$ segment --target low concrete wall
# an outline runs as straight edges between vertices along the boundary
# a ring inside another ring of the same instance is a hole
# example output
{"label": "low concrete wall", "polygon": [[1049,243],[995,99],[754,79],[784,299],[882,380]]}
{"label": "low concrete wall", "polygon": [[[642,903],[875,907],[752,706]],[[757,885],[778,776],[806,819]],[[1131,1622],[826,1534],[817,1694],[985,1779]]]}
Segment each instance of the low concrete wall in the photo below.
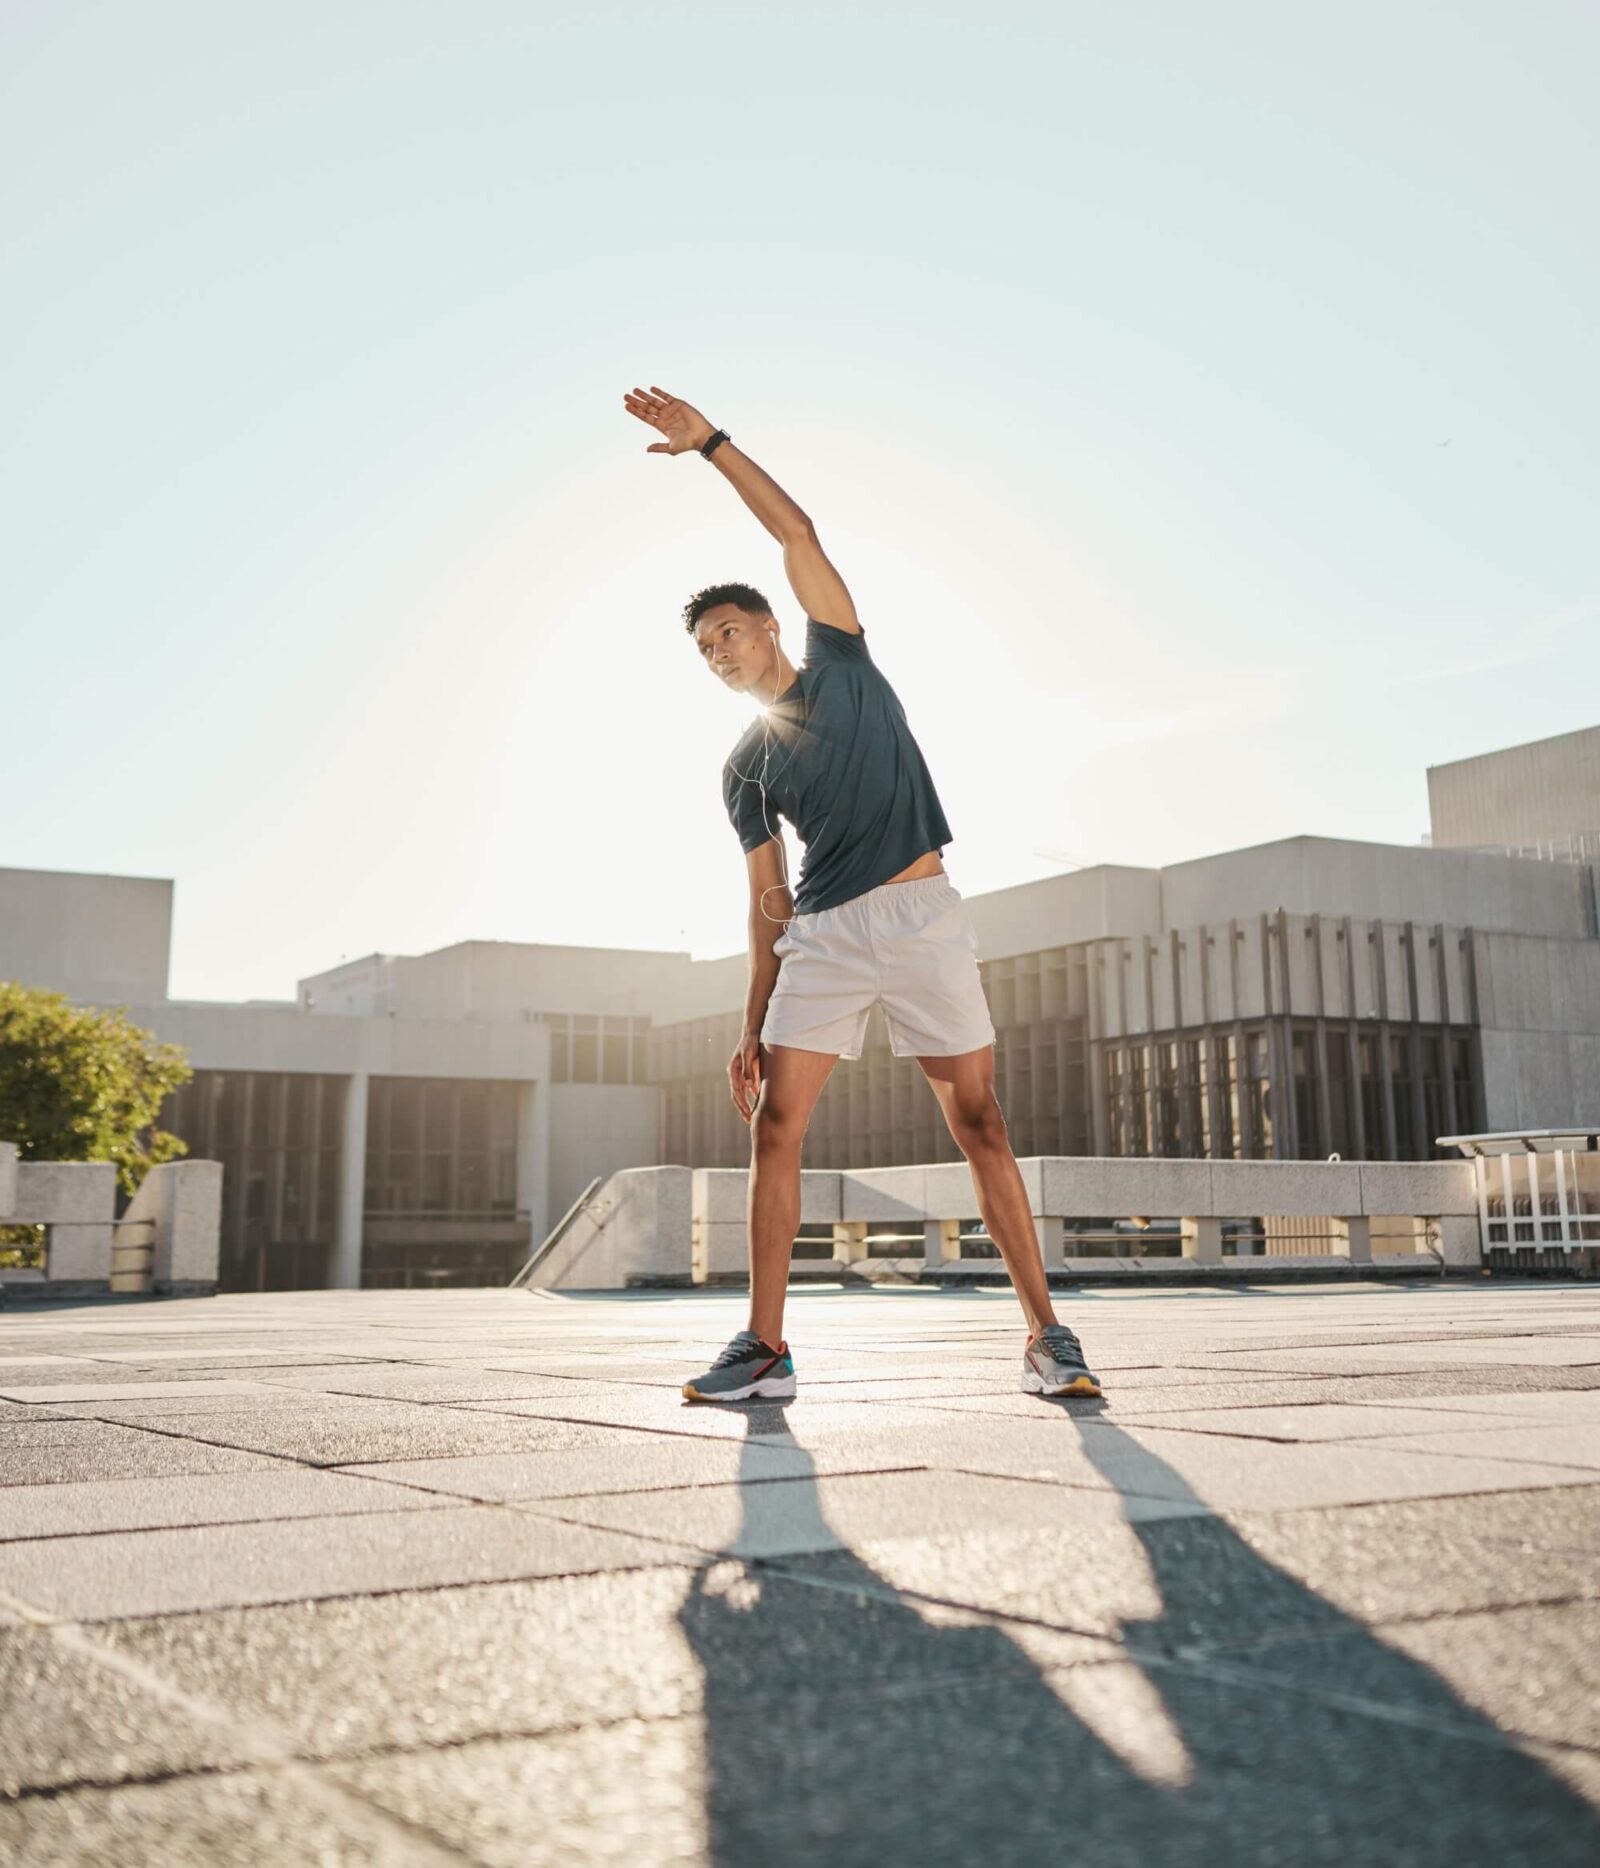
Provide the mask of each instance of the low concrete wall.
{"label": "low concrete wall", "polygon": [[153,1226],[152,1292],[159,1295],[197,1295],[214,1293],[218,1285],[223,1177],[221,1162],[179,1161],[156,1166],[146,1176],[120,1223],[124,1229],[132,1222],[150,1222]]}
{"label": "low concrete wall", "polygon": [[687,1284],[691,1281],[692,1169],[664,1166],[622,1170],[610,1176],[533,1274],[525,1288],[554,1289],[614,1289]]}
{"label": "low concrete wall", "polygon": [[92,1295],[109,1292],[118,1170],[113,1163],[18,1163],[11,1209],[0,1217],[11,1223],[46,1225],[45,1283],[51,1294]]}
{"label": "low concrete wall", "polygon": [[[1479,1263],[1476,1191],[1471,1163],[1323,1163],[1035,1157],[1018,1161],[1040,1247],[1050,1270],[1155,1283],[1200,1271],[1223,1278],[1323,1274],[1374,1265],[1389,1272]],[[622,1288],[631,1284],[717,1284],[746,1275],[748,1170],[663,1167],[614,1173],[530,1283],[547,1288]],[[833,1227],[837,1270],[866,1261],[870,1226],[921,1235],[921,1247],[908,1250],[930,1277],[1004,1275],[995,1259],[958,1259],[957,1221],[979,1213],[969,1167],[961,1162],[869,1169],[802,1171],[801,1224]],[[1182,1258],[1067,1257],[1062,1221],[1098,1217],[1163,1219],[1181,1222]],[[1329,1239],[1328,1250],[1223,1259],[1223,1220],[1264,1214],[1281,1221],[1287,1239],[1301,1219],[1327,1222],[1302,1230]],[[1411,1219],[1416,1251],[1395,1251],[1393,1226],[1374,1261],[1372,1220]]]}
{"label": "low concrete wall", "polygon": [[113,1163],[20,1162],[15,1144],[0,1144],[0,1223],[43,1225],[46,1230],[45,1271],[0,1274],[0,1280],[20,1295],[51,1297],[98,1296],[129,1285],[125,1277],[114,1278],[114,1254],[119,1232],[125,1244],[149,1242],[152,1255],[152,1289],[163,1294],[198,1295],[217,1289],[223,1166],[214,1162],[176,1162],[156,1167],[147,1175],[122,1222],[116,1220],[117,1170]]}

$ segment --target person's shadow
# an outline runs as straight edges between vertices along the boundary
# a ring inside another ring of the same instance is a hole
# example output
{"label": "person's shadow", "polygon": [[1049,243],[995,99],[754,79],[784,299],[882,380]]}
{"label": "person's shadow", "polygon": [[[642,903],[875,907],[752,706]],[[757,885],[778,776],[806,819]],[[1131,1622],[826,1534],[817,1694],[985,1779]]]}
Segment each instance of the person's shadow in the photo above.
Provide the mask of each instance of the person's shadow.
{"label": "person's shadow", "polygon": [[[1600,1814],[1433,1675],[1261,1556],[1215,1516],[1146,1518],[1135,1508],[1117,1535],[1138,1587],[1123,1594],[1160,1607],[1119,1628],[1124,1647],[1082,1648],[1079,1664],[1046,1672],[999,1623],[964,1617],[895,1587],[854,1553],[782,1554],[832,1541],[812,1471],[796,1480],[741,1479],[742,1528],[725,1553],[698,1572],[680,1610],[680,1625],[702,1668],[708,1855],[717,1868],[896,1868],[1010,1868],[1167,1868],[1171,1864],[1440,1868],[1592,1868],[1600,1859]],[[1175,1473],[1123,1430],[1062,1419],[1124,1501],[1185,1492]],[[751,1407],[745,1445],[796,1445],[785,1407]],[[1075,1565],[1073,1507],[1086,1492],[1061,1487],[1060,1567]]]}

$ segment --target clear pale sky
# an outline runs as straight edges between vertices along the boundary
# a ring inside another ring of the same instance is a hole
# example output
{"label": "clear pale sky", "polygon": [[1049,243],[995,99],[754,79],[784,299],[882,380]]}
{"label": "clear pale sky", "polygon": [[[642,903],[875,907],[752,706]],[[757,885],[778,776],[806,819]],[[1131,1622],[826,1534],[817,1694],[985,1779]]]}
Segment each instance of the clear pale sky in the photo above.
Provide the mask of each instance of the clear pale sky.
{"label": "clear pale sky", "polygon": [[1450,4],[842,5],[371,3],[239,5],[11,0],[0,15],[0,685],[0,865],[175,877],[175,994],[288,997],[298,976],[373,950],[413,952],[469,937],[732,952],[744,943],[744,861],[721,807],[717,773],[750,712],[697,665],[680,607],[704,583],[742,578],[769,594],[794,660],[804,631],[776,549],[711,465],[652,456],[621,392],[659,382],[720,422],[812,514],[926,753],[955,833],[945,864],[968,895],[1098,860],[1159,864],[1301,832],[1412,843],[1426,830],[1426,765],[1600,721],[1600,251],[1595,238],[1600,13],[1585,0]]}

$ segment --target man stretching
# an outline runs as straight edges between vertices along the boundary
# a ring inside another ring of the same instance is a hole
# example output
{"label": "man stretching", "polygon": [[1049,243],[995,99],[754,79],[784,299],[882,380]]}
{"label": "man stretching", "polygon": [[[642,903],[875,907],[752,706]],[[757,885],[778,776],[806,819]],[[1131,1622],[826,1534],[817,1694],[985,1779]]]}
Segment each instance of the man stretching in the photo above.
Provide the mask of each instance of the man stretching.
{"label": "man stretching", "polygon": [[[1026,1193],[994,1089],[994,1032],[981,984],[970,917],[940,858],[952,834],[899,700],[871,659],[851,598],[805,514],[772,479],[694,408],[657,386],[624,394],[625,408],[661,435],[646,451],[674,456],[693,450],[711,461],[783,549],[785,573],[807,619],[804,661],[797,669],[782,651],[778,624],[762,594],[743,583],[704,588],[685,605],[685,625],[713,678],[765,705],[723,768],[724,800],[748,862],[750,970],[743,1034],[728,1068],[733,1101],[753,1137],[748,1209],[750,1323],[683,1393],[697,1402],[793,1396],[797,1377],[782,1327],[790,1258],[801,1215],[801,1146],[815,1103],[837,1059],[860,1057],[871,1006],[882,1002],[894,1055],[915,1054],[971,1171],[980,1212],[1018,1294],[1028,1326],[1020,1386],[1040,1394],[1099,1395],[1076,1336],[1055,1319]],[[790,898],[779,817],[792,824],[805,849],[799,885]]]}

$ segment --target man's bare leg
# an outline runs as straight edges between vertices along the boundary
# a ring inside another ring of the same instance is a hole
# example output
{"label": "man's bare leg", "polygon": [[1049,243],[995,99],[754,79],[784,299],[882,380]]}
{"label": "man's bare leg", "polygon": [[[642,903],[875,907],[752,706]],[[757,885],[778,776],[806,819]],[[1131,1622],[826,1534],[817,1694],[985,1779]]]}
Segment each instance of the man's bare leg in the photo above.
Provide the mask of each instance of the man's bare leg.
{"label": "man's bare leg", "polygon": [[836,1055],[765,1043],[761,1047],[761,1087],[751,1120],[752,1153],[747,1210],[750,1268],[750,1328],[773,1348],[782,1343],[784,1305],[793,1243],[801,1220],[801,1147],[815,1104],[837,1060]]}
{"label": "man's bare leg", "polygon": [[951,1133],[969,1163],[981,1216],[1001,1255],[1024,1312],[1030,1338],[1056,1321],[1027,1193],[1010,1143],[1004,1117],[994,1091],[994,1045],[968,1053],[918,1058],[944,1114]]}

